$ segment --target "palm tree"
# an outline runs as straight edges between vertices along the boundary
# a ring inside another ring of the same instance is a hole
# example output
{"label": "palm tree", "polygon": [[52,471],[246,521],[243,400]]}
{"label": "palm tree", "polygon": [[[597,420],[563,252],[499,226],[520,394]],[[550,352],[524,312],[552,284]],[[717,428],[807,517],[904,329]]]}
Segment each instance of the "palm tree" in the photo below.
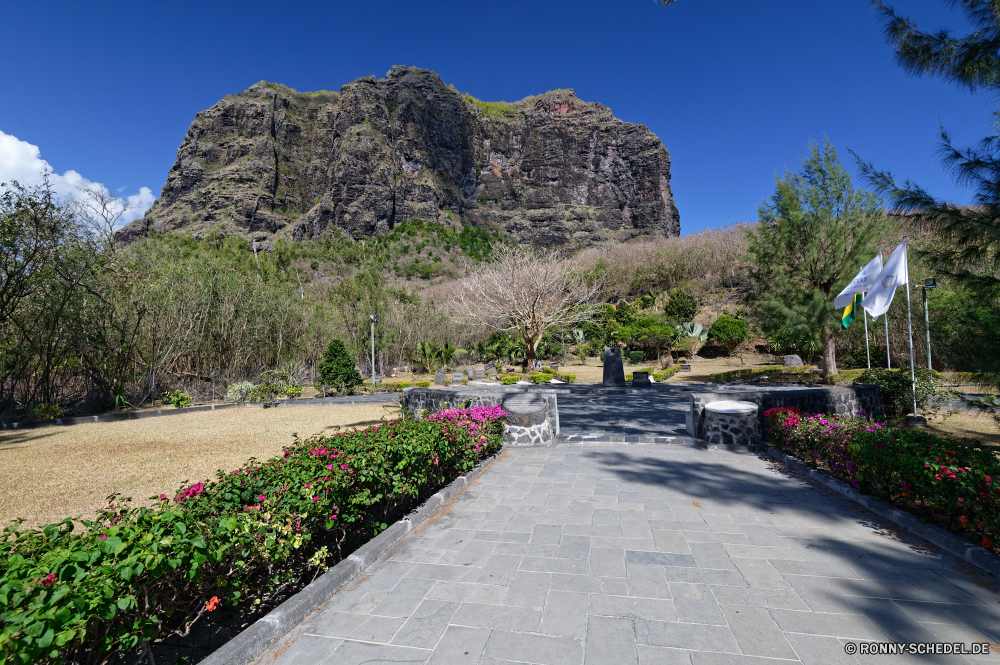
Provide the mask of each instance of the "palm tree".
{"label": "palm tree", "polygon": [[429,373],[434,373],[440,365],[441,355],[441,350],[434,342],[425,341],[418,344],[414,355],[412,359],[424,368]]}
{"label": "palm tree", "polygon": [[446,341],[443,346],[439,348],[439,356],[442,362],[446,366],[450,366],[456,357],[467,354],[467,350],[455,347],[450,342]]}

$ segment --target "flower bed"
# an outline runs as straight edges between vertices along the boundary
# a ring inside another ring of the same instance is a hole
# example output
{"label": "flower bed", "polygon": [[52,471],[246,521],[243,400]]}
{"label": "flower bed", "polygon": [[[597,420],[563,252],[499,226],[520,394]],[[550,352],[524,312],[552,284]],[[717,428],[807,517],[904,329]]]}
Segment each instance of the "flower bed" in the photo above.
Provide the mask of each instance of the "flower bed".
{"label": "flower bed", "polygon": [[794,406],[765,410],[765,431],[768,443],[845,482],[862,492],[904,509],[987,549],[1000,553],[1000,483],[1000,462],[994,449],[971,440],[952,440],[918,429],[901,429],[863,418],[801,413]]}
{"label": "flower bed", "polygon": [[422,421],[396,420],[363,430],[295,442],[282,456],[262,463],[254,460],[231,472],[219,472],[217,479],[183,487],[171,498],[163,494],[153,507],[136,508],[113,502],[80,530],[68,519],[40,530],[4,529],[0,550],[0,663],[71,662],[106,663],[150,641],[170,635],[187,635],[195,622],[221,607],[268,605],[276,596],[297,590],[382,530],[437,489],[502,447],[504,410],[495,406],[441,411]]}

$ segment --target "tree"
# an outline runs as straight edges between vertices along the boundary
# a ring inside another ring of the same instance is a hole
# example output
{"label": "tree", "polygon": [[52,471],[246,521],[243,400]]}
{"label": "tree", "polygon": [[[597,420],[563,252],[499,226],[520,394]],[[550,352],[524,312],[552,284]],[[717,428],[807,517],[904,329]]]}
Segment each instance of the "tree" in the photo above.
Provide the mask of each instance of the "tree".
{"label": "tree", "polygon": [[0,324],[12,316],[21,301],[35,290],[53,268],[68,219],[67,213],[55,204],[46,177],[43,186],[25,188],[15,181],[9,184],[0,184],[3,190],[0,194]]}
{"label": "tree", "polygon": [[362,383],[362,379],[356,367],[342,340],[336,339],[331,341],[326,350],[323,361],[319,363],[317,368],[322,384],[331,386],[338,394],[351,394],[355,388]]}
{"label": "tree", "polygon": [[[858,159],[862,172],[878,193],[885,195],[898,212],[919,214],[921,220],[937,230],[946,241],[921,248],[919,255],[935,270],[971,287],[991,287],[1000,285],[1000,136],[988,136],[975,147],[957,148],[942,126],[938,154],[945,168],[951,172],[958,183],[973,188],[975,206],[960,206],[938,199],[908,179],[899,187],[890,171],[876,171],[872,164]],[[951,0],[951,5],[960,5],[973,30],[968,36],[956,37],[946,28],[934,33],[922,32],[910,18],[900,16],[879,0],[873,0],[887,42],[894,47],[896,64],[911,74],[937,76],[974,92],[1000,92],[1000,10],[995,0]],[[1000,108],[993,115],[1000,121]]]}
{"label": "tree", "polygon": [[552,328],[564,328],[590,317],[593,301],[599,289],[599,283],[587,281],[578,259],[560,259],[553,253],[526,246],[505,244],[492,247],[491,262],[477,267],[459,285],[456,306],[459,318],[495,331],[516,331],[524,342],[528,364],[534,365],[538,345],[544,333]]}
{"label": "tree", "polygon": [[[933,328],[945,350],[950,364],[995,372],[1000,371],[996,318],[993,313],[1000,302],[1000,136],[982,138],[978,145],[958,148],[942,126],[938,154],[943,166],[952,174],[958,184],[972,188],[974,206],[960,206],[941,200],[910,180],[898,186],[891,171],[878,171],[872,163],[857,158],[862,172],[878,193],[885,196],[897,212],[911,214],[937,233],[937,241],[917,245],[915,254],[939,275],[950,276],[954,290],[945,301],[960,318],[947,321],[935,316]],[[912,19],[900,16],[879,0],[873,0],[887,41],[895,49],[896,64],[911,74],[936,76],[974,92],[1000,92],[1000,10],[995,0],[952,0],[951,5],[960,5],[972,32],[964,36],[955,36],[946,28],[933,33],[921,31]],[[1000,109],[993,110],[994,116],[1000,122]]]}
{"label": "tree", "polygon": [[877,198],[868,191],[854,189],[849,175],[840,163],[828,139],[822,148],[814,142],[810,146],[810,156],[803,161],[801,171],[796,175],[786,170],[784,178],[777,178],[776,191],[769,202],[758,208],[759,222],[749,234],[749,254],[752,259],[751,277],[768,288],[757,298],[758,312],[764,330],[795,335],[819,332],[825,376],[836,374],[835,335],[841,324],[833,306],[833,298],[876,252],[875,243],[882,218]]}
{"label": "tree", "polygon": [[708,333],[709,337],[713,339],[725,349],[727,354],[731,355],[735,349],[749,339],[749,326],[746,321],[726,315],[720,315],[713,323],[709,329]]}
{"label": "tree", "polygon": [[664,312],[668,319],[675,324],[692,321],[697,313],[697,303],[695,298],[679,287],[670,290],[669,295],[669,299],[664,308]]}

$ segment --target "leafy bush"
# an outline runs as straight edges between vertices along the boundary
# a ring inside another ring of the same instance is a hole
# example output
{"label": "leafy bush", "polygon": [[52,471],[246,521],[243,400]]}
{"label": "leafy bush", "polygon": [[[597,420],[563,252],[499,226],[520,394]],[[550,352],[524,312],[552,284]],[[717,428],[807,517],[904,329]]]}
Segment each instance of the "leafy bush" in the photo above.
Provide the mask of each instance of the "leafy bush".
{"label": "leafy bush", "polygon": [[[902,417],[913,410],[913,383],[908,369],[892,370],[884,368],[873,368],[864,370],[853,382],[854,385],[864,385],[873,384],[881,386],[886,412],[891,417]],[[941,389],[937,372],[926,367],[919,367],[915,369],[916,379],[916,394],[918,409],[926,408],[933,400],[947,397],[948,392]]]}
{"label": "leafy bush", "polygon": [[565,373],[561,372],[554,372],[554,378],[558,379],[567,383],[574,383],[576,379],[576,374]]}
{"label": "leafy bush", "polygon": [[554,374],[541,372],[531,374],[530,381],[535,384],[549,383],[554,377]]}
{"label": "leafy bush", "polygon": [[709,329],[709,337],[713,339],[725,349],[727,354],[731,354],[735,348],[749,339],[749,327],[746,321],[725,315],[721,315],[715,320]]}
{"label": "leafy bush", "polygon": [[163,399],[164,404],[170,404],[177,408],[187,407],[191,402],[192,398],[189,394],[176,390],[164,396]]}
{"label": "leafy bush", "polygon": [[279,396],[296,397],[301,396],[302,389],[288,373],[278,370],[268,370],[257,376],[258,384],[251,390],[250,400],[260,402],[266,406],[274,406]]}
{"label": "leafy bush", "polygon": [[413,386],[411,382],[400,382],[398,383],[393,383],[385,384],[386,389],[391,392],[402,392],[405,388]]}
{"label": "leafy bush", "polygon": [[643,361],[644,357],[643,351],[635,350],[628,353],[628,360],[630,364],[637,364]]}
{"label": "leafy bush", "polygon": [[44,403],[37,406],[30,411],[28,415],[28,419],[33,420],[51,420],[63,417],[63,409],[57,404],[52,404]]}
{"label": "leafy bush", "polygon": [[225,395],[225,401],[241,403],[250,401],[251,395],[255,385],[249,381],[236,382],[229,386]]}
{"label": "leafy bush", "polygon": [[773,445],[797,457],[807,464],[824,470],[861,491],[901,507],[988,549],[1000,552],[1000,483],[1000,462],[993,449],[976,441],[957,441],[933,435],[925,430],[896,428],[866,419],[801,413],[793,406],[765,410],[766,436]]}
{"label": "leafy bush", "polygon": [[182,634],[207,613],[224,606],[264,602],[304,584],[349,553],[436,489],[502,447],[504,411],[495,406],[439,412],[422,421],[398,420],[363,430],[298,441],[278,457],[262,463],[253,460],[243,467],[181,489],[171,500],[164,494],[154,506],[138,508],[112,503],[92,520],[82,520],[86,530],[75,529],[70,519],[38,530],[8,526],[0,536],[0,663],[124,661],[142,643],[173,634]]}
{"label": "leafy bush", "polygon": [[421,388],[427,388],[431,385],[429,380],[425,380],[423,381],[419,381],[415,383],[415,386]]}
{"label": "leafy bush", "polygon": [[512,385],[517,384],[521,377],[514,375],[507,375],[500,378],[504,386],[505,385]]}
{"label": "leafy bush", "polygon": [[681,288],[670,289],[669,298],[664,308],[664,312],[669,321],[680,323],[692,321],[697,313],[697,303],[694,297],[689,294]]}
{"label": "leafy bush", "polygon": [[354,362],[342,341],[336,339],[331,341],[326,350],[323,361],[319,363],[317,367],[321,383],[332,388],[338,394],[352,394],[354,389],[362,383],[362,378],[356,368]]}
{"label": "leafy bush", "polygon": [[669,369],[658,372],[653,373],[652,376],[656,381],[664,381],[668,379],[678,372],[680,368],[674,367],[669,368]]}

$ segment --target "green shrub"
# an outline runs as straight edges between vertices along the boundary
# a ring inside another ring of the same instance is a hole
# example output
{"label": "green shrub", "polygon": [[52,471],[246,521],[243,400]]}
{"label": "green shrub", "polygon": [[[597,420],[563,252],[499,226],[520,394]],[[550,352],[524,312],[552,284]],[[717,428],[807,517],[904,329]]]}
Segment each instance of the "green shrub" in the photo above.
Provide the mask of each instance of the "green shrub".
{"label": "green shrub", "polygon": [[401,393],[404,389],[412,386],[412,382],[401,382],[397,383],[393,383],[385,384],[386,389],[391,392],[399,392]]}
{"label": "green shrub", "polygon": [[555,372],[554,377],[567,383],[574,383],[576,379],[576,374],[565,373],[561,372]]}
{"label": "green shrub", "polygon": [[176,390],[164,396],[163,399],[164,404],[170,404],[177,408],[187,407],[191,402],[192,398],[189,394]]}
{"label": "green shrub", "polygon": [[501,378],[503,385],[512,385],[518,383],[521,377],[514,375],[506,375]]}
{"label": "green shrub", "polygon": [[336,339],[331,341],[326,350],[323,361],[319,363],[317,367],[321,383],[331,388],[338,394],[351,394],[357,386],[362,385],[362,378],[356,368],[353,360],[348,353],[344,344],[341,340]]}
{"label": "green shrub", "polygon": [[749,339],[749,327],[746,321],[725,315],[721,315],[715,320],[709,329],[709,337],[714,340],[726,350],[727,354],[731,354],[735,348]]}
{"label": "green shrub", "polygon": [[[885,368],[871,368],[864,371],[853,381],[854,386],[872,384],[881,386],[887,417],[902,417],[913,410],[913,385],[909,369],[890,370]],[[919,409],[927,408],[932,401],[948,397],[948,391],[942,390],[937,372],[926,367],[919,367],[915,369],[916,379],[916,401]]]}
{"label": "green shrub", "polygon": [[669,299],[664,308],[664,312],[668,320],[678,323],[689,322],[693,320],[697,313],[697,303],[694,297],[689,294],[681,288],[674,288],[669,291]]}
{"label": "green shrub", "polygon": [[254,384],[248,380],[230,384],[225,395],[225,401],[241,403],[250,401],[251,394],[254,388]]}
{"label": "green shrub", "polygon": [[680,370],[676,367],[673,367],[659,372],[654,372],[652,375],[655,380],[660,381],[665,381],[674,375]]}
{"label": "green shrub", "polygon": [[421,388],[427,388],[431,385],[429,380],[425,380],[423,381],[419,381],[415,383],[415,386]]}
{"label": "green shrub", "polygon": [[221,607],[253,606],[288,585],[301,586],[340,560],[437,489],[502,447],[504,412],[497,406],[433,414],[425,421],[399,420],[362,430],[297,441],[280,456],[263,463],[253,460],[236,471],[218,473],[216,479],[181,488],[171,500],[165,493],[154,505],[137,508],[114,501],[77,530],[69,519],[39,530],[8,526],[0,535],[0,663],[133,662],[138,645],[175,631],[184,632],[202,616]]}
{"label": "green shrub", "polygon": [[541,372],[531,374],[530,381],[535,384],[549,383],[554,377],[554,375],[549,373]]}
{"label": "green shrub", "polygon": [[934,435],[926,430],[896,428],[866,419],[801,413],[796,408],[782,407],[764,411],[765,433],[771,444],[848,483],[860,491],[896,505],[988,549],[1000,551],[1000,462],[992,448],[970,440],[955,440]]}
{"label": "green shrub", "polygon": [[53,420],[63,417],[63,409],[57,404],[52,404],[44,403],[37,406],[30,411],[28,415],[28,420]]}
{"label": "green shrub", "polygon": [[643,361],[644,357],[643,351],[635,350],[628,353],[628,360],[630,364],[637,364]]}

